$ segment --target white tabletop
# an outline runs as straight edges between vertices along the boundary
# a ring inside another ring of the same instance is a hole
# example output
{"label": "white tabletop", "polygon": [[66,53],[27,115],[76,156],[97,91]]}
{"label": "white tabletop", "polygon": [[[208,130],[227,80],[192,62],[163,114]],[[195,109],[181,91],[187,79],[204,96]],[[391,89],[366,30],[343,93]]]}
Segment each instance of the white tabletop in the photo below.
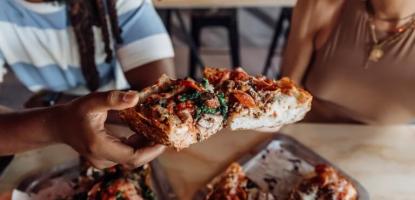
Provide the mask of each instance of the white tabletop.
{"label": "white tabletop", "polygon": [[230,8],[251,7],[273,7],[294,6],[297,0],[153,0],[154,5],[158,8],[179,8],[183,9],[198,8]]}

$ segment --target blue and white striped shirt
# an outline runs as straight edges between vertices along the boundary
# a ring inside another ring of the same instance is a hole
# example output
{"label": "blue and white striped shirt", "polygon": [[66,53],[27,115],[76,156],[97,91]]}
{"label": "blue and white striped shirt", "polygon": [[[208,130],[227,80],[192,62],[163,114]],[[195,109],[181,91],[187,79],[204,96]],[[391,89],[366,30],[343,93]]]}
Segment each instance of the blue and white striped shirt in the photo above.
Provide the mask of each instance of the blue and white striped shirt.
{"label": "blue and white striped shirt", "polygon": [[[86,83],[81,72],[79,54],[75,36],[68,17],[65,5],[53,3],[31,3],[24,0],[0,0],[0,83],[6,71],[5,65],[9,66],[21,82],[32,91],[37,91],[45,89],[56,91],[67,91],[80,94],[87,93]],[[110,64],[105,63],[105,53],[100,29],[94,27],[96,55],[96,62],[102,84],[100,90],[117,89],[124,89],[129,86],[124,77],[123,72],[153,61],[174,56],[172,45],[168,35],[150,0],[118,0],[116,4],[119,18],[119,23],[122,29],[123,44],[114,47],[116,52],[116,59]]]}

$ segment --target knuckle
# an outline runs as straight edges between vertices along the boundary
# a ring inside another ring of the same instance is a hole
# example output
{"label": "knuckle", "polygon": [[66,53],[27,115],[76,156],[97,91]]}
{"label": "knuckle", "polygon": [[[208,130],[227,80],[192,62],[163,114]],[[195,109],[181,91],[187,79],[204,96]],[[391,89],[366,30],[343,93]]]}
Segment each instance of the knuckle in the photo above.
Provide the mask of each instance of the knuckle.
{"label": "knuckle", "polygon": [[70,107],[70,110],[67,111],[67,113],[71,113],[76,114],[81,116],[85,116],[86,114],[90,112],[91,109],[89,105],[88,101],[83,100],[81,101],[77,101],[72,103]]}
{"label": "knuckle", "polygon": [[81,104],[77,107],[78,108],[71,112],[76,112],[74,113],[82,116],[84,116],[89,113],[90,113],[90,109],[89,106],[88,106],[85,104]]}
{"label": "knuckle", "polygon": [[120,93],[119,91],[110,91],[109,93],[108,91],[107,97],[107,101],[109,105],[112,105],[116,104],[117,101],[119,97]]}

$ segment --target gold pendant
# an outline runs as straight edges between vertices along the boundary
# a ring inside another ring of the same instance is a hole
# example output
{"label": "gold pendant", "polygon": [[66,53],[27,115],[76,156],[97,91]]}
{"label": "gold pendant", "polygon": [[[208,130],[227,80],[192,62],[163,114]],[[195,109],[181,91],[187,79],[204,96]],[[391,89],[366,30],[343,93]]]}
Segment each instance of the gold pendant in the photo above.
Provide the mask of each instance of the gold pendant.
{"label": "gold pendant", "polygon": [[372,49],[369,55],[369,60],[374,62],[378,62],[383,56],[384,55],[384,51],[379,46],[375,45]]}

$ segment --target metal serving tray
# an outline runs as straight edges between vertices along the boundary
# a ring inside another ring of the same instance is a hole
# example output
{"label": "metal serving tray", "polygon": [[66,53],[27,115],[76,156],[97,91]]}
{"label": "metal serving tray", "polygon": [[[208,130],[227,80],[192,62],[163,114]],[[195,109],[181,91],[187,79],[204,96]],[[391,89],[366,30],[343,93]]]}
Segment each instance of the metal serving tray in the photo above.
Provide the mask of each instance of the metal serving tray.
{"label": "metal serving tray", "polygon": [[[54,168],[48,171],[39,174],[34,176],[29,177],[20,182],[16,190],[21,193],[30,195],[32,194],[36,194],[42,189],[46,188],[50,186],[52,181],[57,179],[62,178],[66,180],[71,180],[75,179],[79,176],[80,172],[80,168],[79,164],[73,163],[68,163]],[[158,161],[156,159],[150,163],[152,174],[152,184],[151,186],[158,200],[168,200],[166,199],[176,200],[177,197],[170,185]],[[19,199],[11,199],[14,200],[21,200]],[[49,200],[48,198],[44,200]]]}
{"label": "metal serving tray", "polygon": [[[278,194],[277,200],[286,200],[292,189],[304,175],[309,173],[314,170],[314,166],[318,164],[326,164],[334,168],[343,176],[352,182],[358,193],[359,200],[369,200],[369,194],[360,183],[340,169],[308,148],[291,137],[280,133],[277,133],[271,140],[259,145],[248,154],[236,161],[242,166],[248,178],[257,184],[261,188],[265,188],[273,194]],[[193,199],[196,200],[204,200],[208,192],[208,187],[203,187],[195,195]]]}

